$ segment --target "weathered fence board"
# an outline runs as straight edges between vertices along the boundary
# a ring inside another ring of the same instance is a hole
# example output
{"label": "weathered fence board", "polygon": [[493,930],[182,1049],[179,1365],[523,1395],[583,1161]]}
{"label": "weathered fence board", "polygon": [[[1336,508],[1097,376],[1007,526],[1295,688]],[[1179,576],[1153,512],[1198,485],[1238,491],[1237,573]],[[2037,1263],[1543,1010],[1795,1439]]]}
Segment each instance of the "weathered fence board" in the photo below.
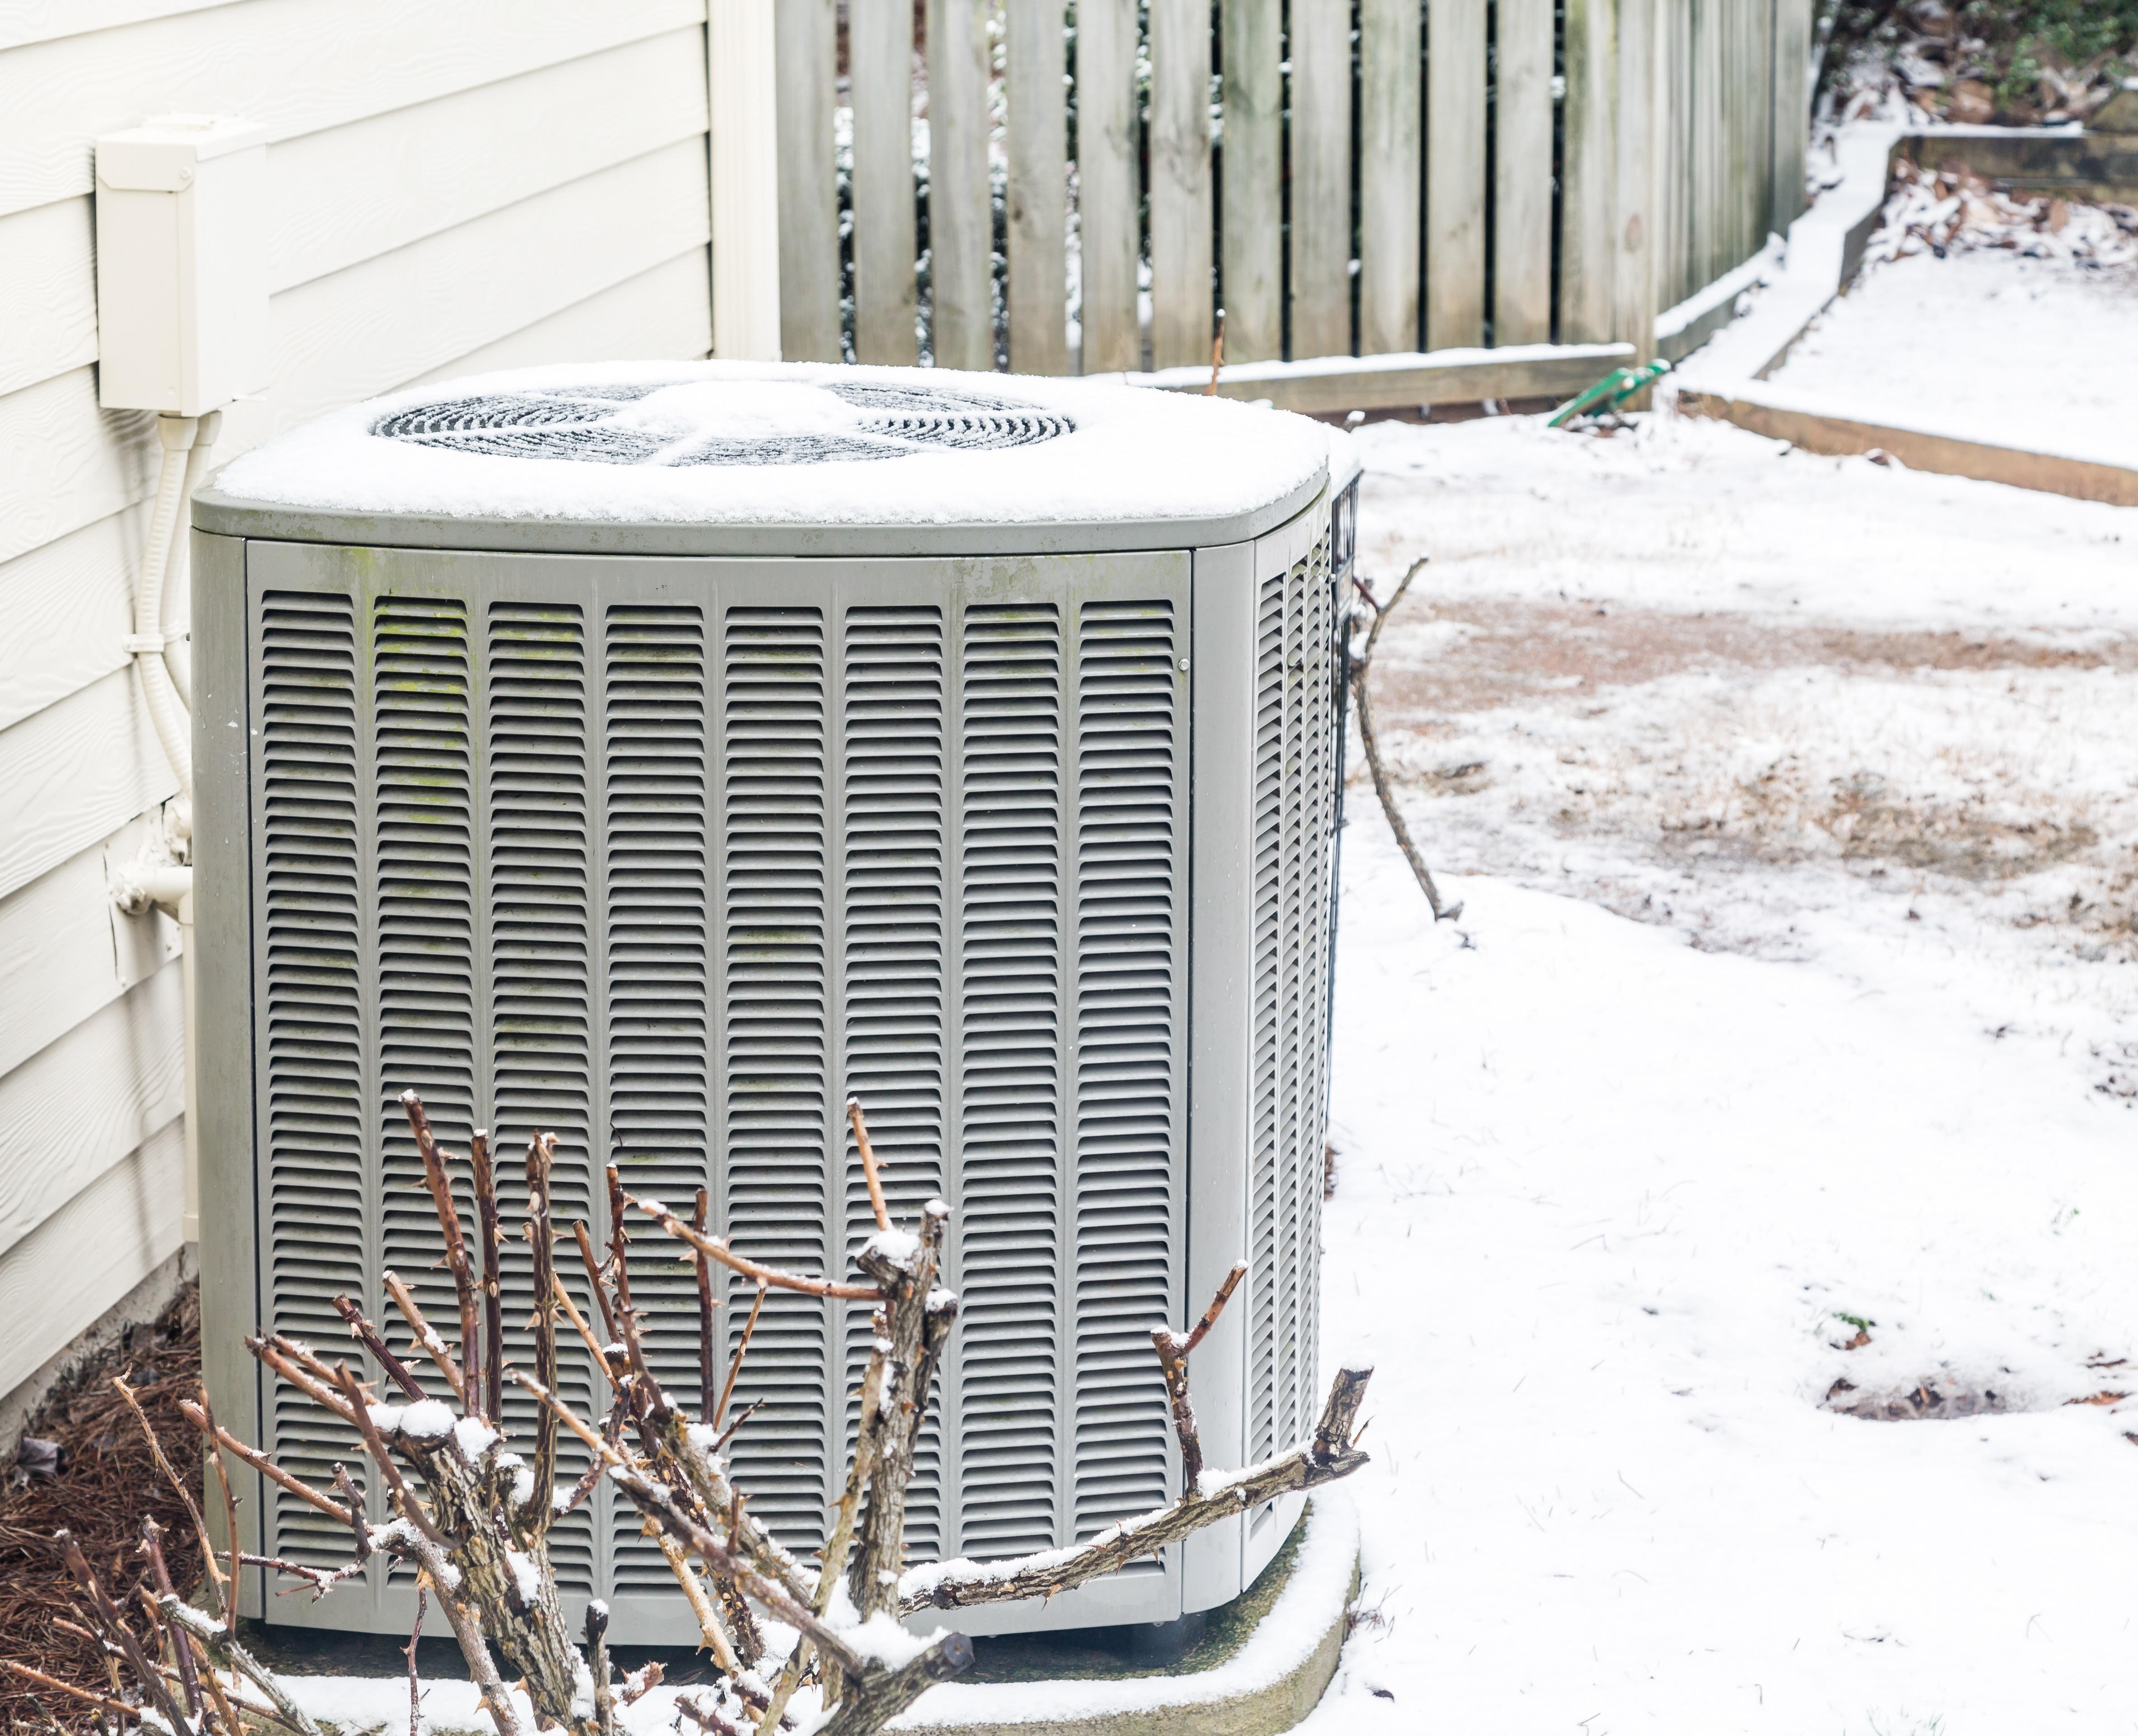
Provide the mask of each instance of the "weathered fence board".
{"label": "weathered fence board", "polygon": [[1227,0],[1222,17],[1223,116],[1221,228],[1225,355],[1229,360],[1248,361],[1278,358],[1283,354],[1283,97],[1281,0]]}
{"label": "weathered fence board", "polygon": [[1291,354],[1296,358],[1353,353],[1350,272],[1351,66],[1349,0],[1291,0]]}
{"label": "weathered fence board", "polygon": [[[905,362],[924,352],[942,365],[1047,373],[1208,367],[1221,303],[1226,365],[1621,342],[1650,355],[1655,309],[1683,301],[1750,258],[1801,203],[1810,0],[926,0],[926,66],[916,68],[910,0],[782,0],[779,13],[783,334],[788,355]],[[842,307],[834,137],[851,139],[852,294]],[[917,229],[912,115],[926,115],[927,232]],[[837,95],[835,15],[847,17],[847,96]],[[1484,378],[1407,362],[1389,378]]]}
{"label": "weathered fence board", "polygon": [[1209,357],[1213,320],[1213,190],[1209,130],[1210,34],[1208,0],[1150,0],[1148,16],[1152,66],[1149,123],[1150,257],[1152,274],[1151,345],[1154,367],[1167,367]]}
{"label": "weathered fence board", "polygon": [[1554,29],[1553,0],[1499,0],[1496,9],[1492,335],[1496,346],[1548,342],[1551,330],[1552,175]]}
{"label": "weathered fence board", "polygon": [[1007,193],[1008,350],[1010,368],[1018,372],[1060,375],[1068,370],[1064,296],[1067,209],[1067,49],[1062,0],[1010,0],[1007,19],[1007,103],[1018,124],[1008,130]]}
{"label": "weathered fence board", "polygon": [[1135,0],[1082,0],[1079,7],[1076,58],[1081,359],[1085,374],[1133,369],[1141,365],[1137,286],[1140,186],[1135,78],[1137,22]]}
{"label": "weathered fence board", "polygon": [[1363,0],[1359,10],[1359,350],[1368,355],[1410,350],[1418,345],[1423,113],[1421,104],[1421,15],[1414,0]]}
{"label": "weathered fence board", "polygon": [[1563,343],[1603,342],[1613,333],[1613,291],[1611,265],[1614,182],[1614,95],[1616,82],[1616,0],[1565,0],[1564,48],[1565,73],[1559,339]]}
{"label": "weathered fence board", "polygon": [[930,169],[930,252],[934,359],[938,366],[986,371],[994,364],[992,203],[988,168],[989,66],[987,0],[929,0],[926,16]]}
{"label": "weathered fence board", "polygon": [[1805,129],[1796,123],[1809,101],[1809,56],[1813,32],[1811,0],[1774,0],[1770,120],[1772,197],[1769,227],[1773,232],[1784,233],[1804,208],[1808,136]]}
{"label": "weathered fence board", "polygon": [[1485,312],[1486,161],[1486,0],[1438,0],[1428,8],[1427,116],[1430,145],[1427,169],[1425,331],[1428,350],[1481,345]]}
{"label": "weathered fence board", "polygon": [[1658,0],[1618,0],[1613,218],[1613,335],[1633,342],[1638,359],[1645,361],[1653,355],[1653,324],[1659,304],[1654,259],[1655,23]]}
{"label": "weathered fence board", "polygon": [[781,0],[775,11],[779,76],[777,109],[781,350],[788,360],[840,360],[838,221],[833,126],[836,27],[835,0]]}
{"label": "weathered fence board", "polygon": [[852,203],[855,355],[862,363],[910,365],[917,357],[917,244],[913,163],[913,8],[910,0],[850,0],[848,29],[849,83],[852,115]]}

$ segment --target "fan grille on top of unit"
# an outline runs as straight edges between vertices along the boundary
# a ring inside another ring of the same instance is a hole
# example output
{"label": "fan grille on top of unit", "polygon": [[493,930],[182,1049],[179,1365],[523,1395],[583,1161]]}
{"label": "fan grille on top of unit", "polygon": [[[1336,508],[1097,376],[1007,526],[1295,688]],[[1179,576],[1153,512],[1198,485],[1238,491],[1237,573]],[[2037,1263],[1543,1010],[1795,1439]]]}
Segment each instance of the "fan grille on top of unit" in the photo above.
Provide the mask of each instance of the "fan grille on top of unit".
{"label": "fan grille on top of unit", "polygon": [[931,385],[832,382],[813,385],[857,410],[850,432],[814,430],[737,436],[679,433],[622,420],[627,408],[663,388],[657,384],[547,388],[448,399],[395,411],[372,424],[373,435],[410,443],[486,455],[632,465],[783,465],[892,458],[932,450],[989,451],[1034,444],[1075,431],[1071,418],[1015,400]]}

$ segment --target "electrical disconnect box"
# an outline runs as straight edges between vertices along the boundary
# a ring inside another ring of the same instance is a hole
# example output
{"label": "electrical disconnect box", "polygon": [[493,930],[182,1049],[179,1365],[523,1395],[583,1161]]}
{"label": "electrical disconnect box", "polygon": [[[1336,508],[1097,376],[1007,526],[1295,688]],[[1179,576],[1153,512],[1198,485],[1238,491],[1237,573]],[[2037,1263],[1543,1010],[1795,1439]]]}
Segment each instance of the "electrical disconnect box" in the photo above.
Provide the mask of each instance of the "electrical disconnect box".
{"label": "electrical disconnect box", "polygon": [[95,141],[100,401],[106,408],[139,408],[188,417],[199,415],[266,386],[270,370],[265,254],[265,127],[225,115],[168,115]]}

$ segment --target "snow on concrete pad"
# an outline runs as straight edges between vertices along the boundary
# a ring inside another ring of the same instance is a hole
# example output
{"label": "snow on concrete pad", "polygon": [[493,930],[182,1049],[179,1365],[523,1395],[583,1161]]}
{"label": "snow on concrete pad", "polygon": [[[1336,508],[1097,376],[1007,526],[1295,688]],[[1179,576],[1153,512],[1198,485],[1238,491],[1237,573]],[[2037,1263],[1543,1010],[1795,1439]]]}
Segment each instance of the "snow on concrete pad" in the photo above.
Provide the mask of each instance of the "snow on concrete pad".
{"label": "snow on concrete pad", "polygon": [[1337,1664],[1359,1559],[1359,1523],[1350,1495],[1332,1484],[1313,1496],[1291,1568],[1275,1602],[1233,1655],[1211,1670],[1129,1679],[944,1684],[930,1690],[909,1713],[887,1727],[902,1736],[1272,1736],[1292,1729],[1320,1699]]}
{"label": "snow on concrete pad", "polygon": [[[1376,1363],[1371,1465],[1355,1483],[1364,1536],[1362,1621],[1311,1732],[1740,1730],[1966,1733],[2128,1729],[2126,1562],[2138,1539],[2133,1417],[2097,1399],[2138,1357],[2138,1183],[2126,1116],[2026,1044],[2000,1044],[1934,990],[1872,991],[1840,971],[1695,950],[1681,935],[1478,875],[1441,883],[1467,907],[1460,930],[1433,923],[1374,819],[1350,831],[1336,1030],[1336,1191],[1327,1209],[1326,1357],[1363,1356]],[[1827,1406],[1838,1380],[1863,1395],[1901,1395],[1930,1380],[2002,1395],[2005,1409],[1953,1421],[1865,1421]]]}
{"label": "snow on concrete pad", "polygon": [[[1247,1631],[1214,1646],[1215,1662],[1198,1669],[1192,1652],[1185,1672],[939,1684],[888,1728],[903,1736],[1274,1736],[1293,1729],[1319,1700],[1336,1667],[1359,1570],[1359,1528],[1356,1509],[1345,1489],[1332,1485],[1314,1494],[1291,1545],[1270,1572],[1281,1579],[1265,1606],[1252,1590],[1240,1602]],[[409,1728],[407,1678],[296,1675],[283,1679],[296,1700],[330,1736],[382,1736]],[[471,1682],[442,1677],[423,1684],[422,1736],[486,1736],[491,1724]],[[702,1688],[664,1685],[620,1711],[628,1736],[671,1736],[683,1723],[674,1703],[679,1695],[703,1696]],[[793,1707],[805,1729],[816,1710],[813,1689],[803,1689]],[[793,1639],[792,1631],[769,1623],[768,1636],[781,1655]],[[533,1723],[523,1694],[518,1696],[523,1715]]]}

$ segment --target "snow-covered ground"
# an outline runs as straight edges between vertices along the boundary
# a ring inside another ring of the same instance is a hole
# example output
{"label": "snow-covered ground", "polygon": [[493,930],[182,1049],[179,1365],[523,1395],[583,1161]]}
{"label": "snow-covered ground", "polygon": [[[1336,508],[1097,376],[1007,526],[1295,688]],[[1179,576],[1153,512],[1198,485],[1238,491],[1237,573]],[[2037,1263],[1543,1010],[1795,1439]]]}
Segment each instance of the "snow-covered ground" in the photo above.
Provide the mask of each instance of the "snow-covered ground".
{"label": "snow-covered ground", "polygon": [[2006,250],[1916,254],[1874,268],[1813,325],[1774,378],[1775,385],[1833,399],[1858,417],[1895,418],[1965,438],[2138,465],[2138,269],[2092,270],[2058,258],[2031,258]]}
{"label": "snow-covered ground", "polygon": [[[1362,567],[1392,578],[1414,552],[1434,557],[1384,638],[1378,686],[1413,828],[1466,912],[1435,927],[1360,783],[1346,840],[1325,1362],[1361,1352],[1378,1364],[1361,1504],[1367,1611],[1311,1731],[1986,1733],[2138,1729],[2130,1656],[2138,1603],[2138,1403],[2073,1401],[2138,1390],[2138,998],[2131,929],[2138,827],[2138,512],[1797,453],[1718,423],[1660,421],[1606,441],[1506,421],[1364,429]],[[1828,1406],[1943,1412],[1942,1421],[1867,1421]]]}

